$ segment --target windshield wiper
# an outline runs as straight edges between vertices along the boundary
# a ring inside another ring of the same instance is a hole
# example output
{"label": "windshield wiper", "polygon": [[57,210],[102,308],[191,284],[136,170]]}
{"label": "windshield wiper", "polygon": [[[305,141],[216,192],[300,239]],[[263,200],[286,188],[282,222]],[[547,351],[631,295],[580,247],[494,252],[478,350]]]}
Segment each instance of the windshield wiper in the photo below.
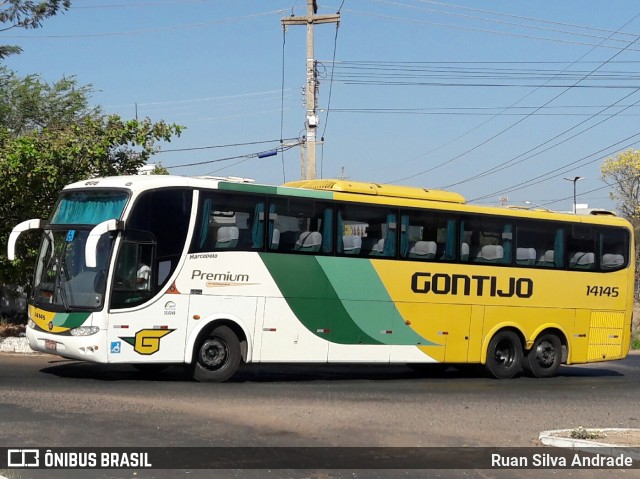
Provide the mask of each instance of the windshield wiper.
{"label": "windshield wiper", "polygon": [[65,311],[70,311],[65,288],[65,284],[68,279],[68,273],[66,267],[59,258],[57,261],[57,288],[58,296],[62,302],[64,307]]}

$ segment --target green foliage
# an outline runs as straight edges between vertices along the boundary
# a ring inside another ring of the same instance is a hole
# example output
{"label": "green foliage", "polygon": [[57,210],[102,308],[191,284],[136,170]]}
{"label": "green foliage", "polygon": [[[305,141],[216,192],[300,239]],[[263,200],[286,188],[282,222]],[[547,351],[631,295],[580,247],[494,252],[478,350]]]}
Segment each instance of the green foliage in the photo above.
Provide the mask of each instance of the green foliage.
{"label": "green foliage", "polygon": [[607,436],[600,431],[596,430],[589,430],[584,428],[581,426],[571,431],[570,437],[576,439],[598,439]]}
{"label": "green foliage", "polygon": [[633,223],[636,228],[640,226],[640,150],[629,150],[619,153],[616,156],[607,158],[601,166],[602,179],[609,184],[614,191],[610,194],[612,199],[617,201],[617,205],[622,215],[631,222]]}
{"label": "green foliage", "polygon": [[[99,109],[89,107],[90,86],[77,86],[75,78],[65,78],[49,86],[34,75],[19,79],[13,72],[0,67],[0,199],[0,284],[28,285],[37,252],[39,234],[35,232],[24,233],[17,245],[17,261],[7,262],[5,249],[11,229],[18,223],[31,218],[48,218],[63,187],[70,183],[94,177],[135,174],[157,150],[156,144],[180,135],[182,127],[161,121],[153,123],[150,119],[136,120],[125,120],[115,115],[101,115]],[[168,172],[160,164],[159,173]]]}
{"label": "green foliage", "polygon": [[153,175],[168,175],[170,174],[167,168],[165,167],[160,163],[158,163],[154,168],[151,173]]}
{"label": "green foliage", "polygon": [[[4,25],[0,28],[0,32],[9,30],[13,28],[37,28],[41,26],[42,21],[70,8],[71,4],[71,0],[43,0],[39,1],[27,0],[5,0],[0,3],[0,24]],[[16,46],[2,45],[0,48],[0,60],[11,54],[19,53],[23,50]]]}
{"label": "green foliage", "polygon": [[[640,237],[640,150],[629,149],[605,160],[601,167],[601,172],[603,180],[609,184],[613,190],[610,194],[611,199],[616,201],[620,214],[632,224],[635,231],[636,238]],[[636,251],[636,281],[640,281],[640,241],[636,241],[635,245]]]}
{"label": "green foliage", "polygon": [[[47,128],[14,138],[6,130],[0,136],[0,209],[0,244],[6,245],[11,228],[20,222],[30,218],[49,218],[60,190],[67,184],[94,177],[127,174],[135,174],[156,150],[154,145],[158,141],[170,141],[171,137],[180,134],[182,127],[161,122],[153,123],[150,119],[126,121],[115,115],[93,118],[85,118],[82,122],[51,130]],[[18,245],[18,260],[12,263],[8,262],[4,251],[0,251],[0,283],[26,285],[32,273],[30,266],[34,264],[36,254],[38,234],[22,237]]]}
{"label": "green foliage", "polygon": [[9,130],[11,135],[18,136],[28,132],[46,127],[51,129],[63,127],[72,123],[80,121],[85,117],[90,116],[94,117],[100,114],[100,109],[89,106],[89,99],[94,90],[91,85],[82,86],[78,85],[75,77],[66,77],[50,85],[45,82],[37,75],[31,75],[21,78],[7,68],[0,67],[0,124]]}

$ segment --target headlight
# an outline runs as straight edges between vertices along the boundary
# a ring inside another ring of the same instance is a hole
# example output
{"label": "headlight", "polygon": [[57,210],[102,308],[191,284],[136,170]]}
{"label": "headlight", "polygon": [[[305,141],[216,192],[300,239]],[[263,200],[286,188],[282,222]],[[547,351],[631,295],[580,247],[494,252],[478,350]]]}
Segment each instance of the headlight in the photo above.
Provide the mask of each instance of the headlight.
{"label": "headlight", "polygon": [[89,336],[98,333],[100,329],[98,326],[81,326],[77,328],[75,328],[70,330],[70,334],[73,336]]}
{"label": "headlight", "polygon": [[36,323],[33,320],[29,319],[28,320],[27,327],[33,329],[37,328],[36,327]]}

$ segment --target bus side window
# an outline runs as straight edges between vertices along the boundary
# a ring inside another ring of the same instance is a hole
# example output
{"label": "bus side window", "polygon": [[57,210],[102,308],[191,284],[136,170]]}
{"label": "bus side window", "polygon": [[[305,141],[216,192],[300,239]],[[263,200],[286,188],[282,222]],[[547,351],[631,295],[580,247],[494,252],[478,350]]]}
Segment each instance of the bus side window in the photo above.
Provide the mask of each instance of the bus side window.
{"label": "bus side window", "polygon": [[111,306],[117,308],[133,307],[144,302],[152,297],[154,293],[154,278],[159,278],[154,270],[155,244],[152,238],[137,232],[130,233],[128,232],[121,244],[120,250],[116,259],[114,284],[112,292]]}
{"label": "bus side window", "polygon": [[462,245],[468,245],[469,251],[468,261],[485,264],[510,264],[512,255],[512,245],[513,237],[511,224],[498,220],[492,220],[481,218],[466,219],[463,223],[463,228]]}
{"label": "bus side window", "polygon": [[627,264],[628,260],[629,240],[629,233],[624,229],[604,228],[599,232],[600,264],[601,271],[612,271],[624,268]]}
{"label": "bus side window", "polygon": [[450,261],[455,259],[456,225],[456,221],[449,218],[444,214],[426,211],[405,211],[401,216],[400,249],[400,256],[411,260],[428,261]]}
{"label": "bus side window", "polygon": [[564,264],[564,229],[560,226],[557,228],[552,227],[547,223],[542,223],[530,221],[518,223],[516,230],[515,240],[516,252],[516,265],[523,267],[529,267],[562,268]]}
{"label": "bus side window", "polygon": [[338,255],[353,256],[382,257],[391,257],[395,258],[398,226],[397,216],[395,212],[389,208],[369,207],[348,204],[339,206],[336,214],[337,220],[336,250]]}
{"label": "bus side window", "polygon": [[594,227],[577,224],[573,224],[568,228],[569,234],[567,241],[568,255],[569,265],[569,269],[582,270],[594,270],[596,266],[595,259],[595,240]]}
{"label": "bus side window", "polygon": [[238,250],[262,250],[264,243],[265,225],[264,210],[264,199],[248,195],[241,195],[225,192],[201,192],[195,229],[189,253],[211,251]]}
{"label": "bus side window", "polygon": [[278,197],[271,200],[269,210],[269,227],[270,235],[269,247],[271,251],[321,254],[333,252],[333,207],[329,204],[310,199]]}

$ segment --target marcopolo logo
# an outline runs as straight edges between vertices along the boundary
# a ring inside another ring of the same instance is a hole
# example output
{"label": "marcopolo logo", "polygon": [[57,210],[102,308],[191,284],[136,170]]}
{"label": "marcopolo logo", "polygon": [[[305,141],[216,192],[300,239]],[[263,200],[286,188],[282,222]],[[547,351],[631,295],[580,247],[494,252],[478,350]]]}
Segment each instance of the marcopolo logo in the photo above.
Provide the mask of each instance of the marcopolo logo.
{"label": "marcopolo logo", "polygon": [[530,298],[533,294],[534,284],[531,278],[518,278],[512,277],[501,279],[495,276],[452,274],[441,273],[415,272],[411,278],[411,288],[414,293],[422,294],[480,296]]}

